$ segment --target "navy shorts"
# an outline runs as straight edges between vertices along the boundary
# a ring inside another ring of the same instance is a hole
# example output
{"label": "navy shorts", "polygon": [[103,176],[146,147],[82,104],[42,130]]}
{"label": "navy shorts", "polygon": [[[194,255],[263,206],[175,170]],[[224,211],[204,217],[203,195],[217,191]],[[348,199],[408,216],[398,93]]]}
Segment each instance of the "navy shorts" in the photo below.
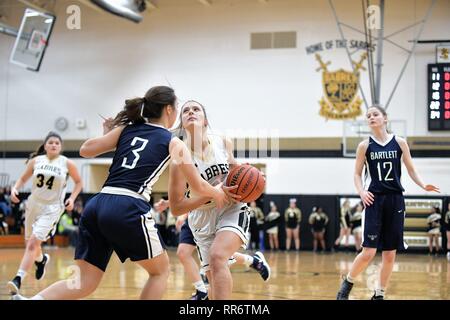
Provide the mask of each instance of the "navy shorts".
{"label": "navy shorts", "polygon": [[179,237],[179,241],[180,245],[182,243],[191,245],[196,246],[196,243],[195,243],[193,234],[188,224],[188,220],[186,219],[181,228],[180,234]]}
{"label": "navy shorts", "polygon": [[155,226],[155,222],[150,213],[151,206],[146,201],[129,196],[100,193],[89,200],[81,217],[79,227],[79,240],[75,252],[75,259],[81,259],[105,271],[113,251],[115,251],[122,263],[128,258],[133,261],[150,259],[159,255],[164,252],[165,246]]}
{"label": "navy shorts", "polygon": [[404,245],[403,235],[405,212],[405,202],[402,194],[378,194],[374,193],[374,203],[370,206],[365,208],[363,234],[363,247],[374,248],[380,249],[384,251],[406,249]]}

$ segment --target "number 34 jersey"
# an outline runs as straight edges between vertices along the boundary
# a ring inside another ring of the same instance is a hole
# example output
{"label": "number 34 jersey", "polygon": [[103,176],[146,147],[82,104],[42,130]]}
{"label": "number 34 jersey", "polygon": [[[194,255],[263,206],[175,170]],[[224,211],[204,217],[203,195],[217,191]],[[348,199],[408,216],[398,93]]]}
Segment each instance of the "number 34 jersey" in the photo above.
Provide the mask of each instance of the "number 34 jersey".
{"label": "number 34 jersey", "polygon": [[148,202],[150,199],[151,191],[153,186],[170,162],[169,145],[172,138],[171,132],[162,126],[146,123],[129,125],[124,128],[119,138],[112,164],[109,170],[109,175],[104,185],[104,189],[112,190],[125,189],[144,197]]}
{"label": "number 34 jersey", "polygon": [[389,135],[388,139],[384,144],[379,142],[373,137],[369,137],[369,142],[366,154],[366,163],[370,176],[371,180],[368,191],[375,193],[402,193],[404,190],[401,184],[401,163],[402,151],[400,146],[396,140],[394,135]]}
{"label": "number 34 jersey", "polygon": [[65,195],[68,176],[67,158],[61,155],[56,158],[51,160],[45,155],[41,155],[34,158],[32,191],[31,193],[35,199],[50,203],[56,203],[63,202]]}

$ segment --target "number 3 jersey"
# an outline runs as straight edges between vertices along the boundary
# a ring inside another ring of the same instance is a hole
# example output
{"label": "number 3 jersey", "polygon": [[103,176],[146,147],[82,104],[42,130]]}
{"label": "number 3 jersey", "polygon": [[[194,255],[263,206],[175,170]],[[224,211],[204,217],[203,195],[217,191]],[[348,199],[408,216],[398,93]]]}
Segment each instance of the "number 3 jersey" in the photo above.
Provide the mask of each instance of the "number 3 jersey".
{"label": "number 3 jersey", "polygon": [[51,203],[58,203],[63,202],[65,195],[68,176],[67,158],[61,155],[56,158],[51,160],[45,155],[36,156],[33,171],[32,195],[34,199]]}
{"label": "number 3 jersey", "polygon": [[[146,123],[129,125],[124,128],[119,138],[112,164],[109,170],[109,175],[104,185],[102,192],[129,195],[136,194],[148,201],[150,200],[151,191],[153,186],[170,163],[169,145],[172,138],[171,132],[162,126]],[[127,193],[127,190],[132,192],[132,194]]]}
{"label": "number 3 jersey", "polygon": [[400,146],[396,140],[394,135],[389,135],[388,140],[383,144],[377,141],[374,137],[369,137],[369,142],[366,154],[366,164],[369,171],[371,181],[368,190],[373,193],[402,193],[404,190],[401,184],[401,163],[402,151]]}

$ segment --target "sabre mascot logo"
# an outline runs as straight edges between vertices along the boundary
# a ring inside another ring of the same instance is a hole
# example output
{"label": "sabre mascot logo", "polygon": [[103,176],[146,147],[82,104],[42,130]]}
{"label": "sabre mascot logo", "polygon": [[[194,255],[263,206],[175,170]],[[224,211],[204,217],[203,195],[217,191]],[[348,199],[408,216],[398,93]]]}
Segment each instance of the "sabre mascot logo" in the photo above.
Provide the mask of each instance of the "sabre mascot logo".
{"label": "sabre mascot logo", "polygon": [[327,119],[345,119],[356,118],[362,114],[361,109],[362,100],[356,95],[359,88],[359,69],[366,70],[362,65],[368,54],[364,52],[361,57],[359,62],[352,62],[355,66],[354,71],[350,72],[343,69],[342,68],[336,71],[330,72],[326,67],[331,63],[329,62],[324,63],[320,55],[316,52],[315,56],[320,65],[321,66],[315,70],[318,71],[323,70],[322,77],[322,83],[324,95],[319,103],[321,107],[319,114]]}

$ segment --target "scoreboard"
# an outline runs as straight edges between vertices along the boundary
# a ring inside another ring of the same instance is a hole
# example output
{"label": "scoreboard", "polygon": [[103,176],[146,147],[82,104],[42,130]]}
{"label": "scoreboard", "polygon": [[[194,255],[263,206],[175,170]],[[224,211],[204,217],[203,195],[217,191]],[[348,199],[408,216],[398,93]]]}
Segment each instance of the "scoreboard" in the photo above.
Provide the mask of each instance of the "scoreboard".
{"label": "scoreboard", "polygon": [[428,116],[428,131],[439,130],[450,130],[450,64],[428,64],[428,108],[427,112]]}

